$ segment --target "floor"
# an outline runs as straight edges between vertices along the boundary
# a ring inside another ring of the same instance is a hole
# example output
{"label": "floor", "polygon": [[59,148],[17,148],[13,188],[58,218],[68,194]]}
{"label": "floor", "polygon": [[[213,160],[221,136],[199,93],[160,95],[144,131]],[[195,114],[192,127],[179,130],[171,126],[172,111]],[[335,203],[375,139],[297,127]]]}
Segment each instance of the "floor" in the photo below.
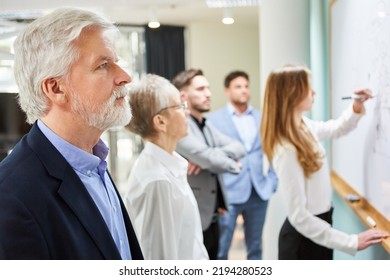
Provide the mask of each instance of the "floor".
{"label": "floor", "polygon": [[232,242],[228,258],[231,260],[246,260],[246,250],[244,238],[243,223],[242,217],[240,215],[237,220],[237,223]]}

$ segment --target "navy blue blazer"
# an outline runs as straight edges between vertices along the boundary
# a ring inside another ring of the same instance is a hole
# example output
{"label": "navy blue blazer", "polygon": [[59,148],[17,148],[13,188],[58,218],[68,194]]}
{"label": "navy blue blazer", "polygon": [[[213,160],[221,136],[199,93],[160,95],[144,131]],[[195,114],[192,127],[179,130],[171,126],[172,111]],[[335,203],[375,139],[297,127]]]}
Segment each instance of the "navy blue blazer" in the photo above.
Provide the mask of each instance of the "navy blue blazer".
{"label": "navy blue blazer", "polygon": [[[121,258],[110,232],[103,218],[82,182],[69,164],[38,128],[37,124],[34,124],[29,133],[23,137],[15,147],[10,155],[0,163],[0,259],[109,259],[113,260]],[[117,191],[120,202],[133,259],[144,259],[127,212]]]}

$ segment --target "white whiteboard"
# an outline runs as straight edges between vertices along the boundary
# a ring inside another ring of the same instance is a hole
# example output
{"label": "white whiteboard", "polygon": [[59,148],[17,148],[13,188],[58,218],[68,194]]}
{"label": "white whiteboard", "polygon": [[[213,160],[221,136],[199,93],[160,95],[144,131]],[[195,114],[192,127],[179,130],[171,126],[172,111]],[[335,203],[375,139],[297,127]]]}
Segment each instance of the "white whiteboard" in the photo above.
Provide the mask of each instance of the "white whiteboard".
{"label": "white whiteboard", "polygon": [[390,219],[390,0],[337,0],[332,4],[330,12],[331,20],[330,32],[331,70],[331,93],[332,117],[338,117],[351,101],[342,100],[341,97],[350,95],[354,89],[361,87],[369,87],[376,97],[366,102],[366,114],[360,122],[357,129],[348,135],[332,142],[332,168],[344,179],[361,194],[365,196],[377,209]]}

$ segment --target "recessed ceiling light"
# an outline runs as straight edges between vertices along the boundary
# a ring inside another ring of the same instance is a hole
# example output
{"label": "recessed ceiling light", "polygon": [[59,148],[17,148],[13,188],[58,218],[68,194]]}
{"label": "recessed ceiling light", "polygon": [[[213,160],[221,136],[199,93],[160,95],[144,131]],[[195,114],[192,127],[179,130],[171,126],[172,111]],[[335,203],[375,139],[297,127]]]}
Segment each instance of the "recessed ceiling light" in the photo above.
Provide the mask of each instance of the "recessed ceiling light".
{"label": "recessed ceiling light", "polygon": [[224,24],[229,25],[234,23],[234,19],[233,17],[232,10],[229,8],[225,8],[224,11],[224,15],[222,21]]}
{"label": "recessed ceiling light", "polygon": [[151,28],[156,28],[160,27],[160,23],[157,21],[151,21],[148,23],[148,27]]}
{"label": "recessed ceiling light", "polygon": [[158,19],[157,18],[156,9],[155,7],[151,7],[149,11],[149,18],[148,27],[151,28],[158,28],[160,27],[160,23]]}
{"label": "recessed ceiling light", "polygon": [[223,23],[227,25],[233,24],[234,23],[234,19],[230,17],[224,17],[222,20]]}

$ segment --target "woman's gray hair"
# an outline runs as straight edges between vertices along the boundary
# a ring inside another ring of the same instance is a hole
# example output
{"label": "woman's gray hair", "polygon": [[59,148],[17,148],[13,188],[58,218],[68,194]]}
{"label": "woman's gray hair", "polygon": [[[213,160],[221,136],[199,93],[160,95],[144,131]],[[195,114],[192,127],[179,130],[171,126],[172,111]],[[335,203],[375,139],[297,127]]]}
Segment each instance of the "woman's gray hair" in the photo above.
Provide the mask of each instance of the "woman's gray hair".
{"label": "woman's gray hair", "polygon": [[22,109],[26,114],[28,123],[33,123],[40,117],[45,115],[49,109],[48,106],[48,100],[42,89],[42,82],[46,79],[56,77],[62,79],[66,79],[71,66],[79,58],[79,51],[73,42],[80,36],[84,28],[98,28],[104,30],[117,30],[114,24],[104,16],[97,13],[86,10],[75,8],[59,8],[51,13],[36,20],[27,26],[17,38],[14,43],[15,57],[14,71],[15,79],[19,88],[19,103]]}
{"label": "woman's gray hair", "polygon": [[127,127],[130,131],[139,135],[143,138],[148,137],[155,136],[157,132],[154,128],[153,123],[153,117],[163,109],[172,106],[172,102],[176,99],[180,100],[180,95],[178,89],[166,79],[160,76],[153,74],[147,74],[138,82],[133,82],[130,87],[129,92],[129,100],[132,114],[132,118]]}

